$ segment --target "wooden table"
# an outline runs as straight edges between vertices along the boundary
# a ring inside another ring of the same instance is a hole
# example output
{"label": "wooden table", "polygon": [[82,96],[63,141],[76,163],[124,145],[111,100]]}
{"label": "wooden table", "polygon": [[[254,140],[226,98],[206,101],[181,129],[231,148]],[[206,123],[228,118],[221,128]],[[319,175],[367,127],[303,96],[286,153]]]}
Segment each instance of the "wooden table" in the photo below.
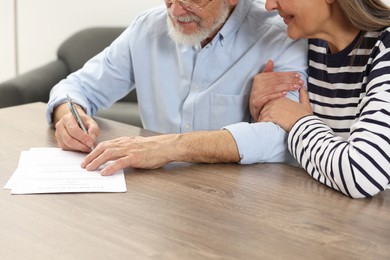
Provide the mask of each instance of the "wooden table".
{"label": "wooden table", "polygon": [[[390,191],[385,191],[373,198],[356,200],[348,198],[315,181],[301,169],[279,164],[262,164],[247,166],[232,164],[196,164],[174,163],[156,170],[125,170],[128,193],[94,193],[27,195],[10,195],[9,190],[0,190],[0,259],[185,259],[390,259]],[[16,107],[0,109],[0,185],[4,185],[17,167],[20,152],[31,147],[49,147],[56,146],[53,129],[48,126],[44,118],[45,104],[35,103]],[[135,127],[98,118],[102,131],[100,141],[126,135],[151,135],[152,133]]]}

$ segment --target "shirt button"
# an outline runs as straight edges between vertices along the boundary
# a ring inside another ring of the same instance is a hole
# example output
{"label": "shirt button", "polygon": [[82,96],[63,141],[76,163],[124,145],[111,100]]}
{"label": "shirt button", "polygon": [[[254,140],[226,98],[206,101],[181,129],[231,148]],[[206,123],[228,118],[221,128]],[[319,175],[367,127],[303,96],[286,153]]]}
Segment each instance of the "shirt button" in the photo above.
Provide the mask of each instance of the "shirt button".
{"label": "shirt button", "polygon": [[195,90],[198,91],[200,91],[200,87],[199,86],[195,86]]}

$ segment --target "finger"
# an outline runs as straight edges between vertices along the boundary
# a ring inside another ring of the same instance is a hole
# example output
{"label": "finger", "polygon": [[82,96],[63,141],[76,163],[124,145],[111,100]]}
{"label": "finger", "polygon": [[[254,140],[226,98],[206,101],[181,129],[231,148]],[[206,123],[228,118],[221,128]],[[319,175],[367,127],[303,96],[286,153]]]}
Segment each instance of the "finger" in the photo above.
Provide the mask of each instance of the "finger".
{"label": "finger", "polygon": [[299,91],[299,100],[301,104],[310,105],[310,102],[309,97],[307,92],[306,87],[301,87]]}
{"label": "finger", "polygon": [[84,116],[86,117],[85,122],[86,127],[89,135],[90,135],[94,142],[96,140],[100,133],[100,129],[98,125],[95,120],[94,120],[88,116]]}
{"label": "finger", "polygon": [[100,134],[100,130],[97,124],[92,118],[87,115],[83,113],[82,112],[81,117],[87,130],[87,132],[83,139],[81,140],[80,141],[87,146],[90,147],[90,150],[93,150],[96,145],[96,140],[99,134]]}
{"label": "finger", "polygon": [[87,135],[80,129],[79,129],[79,133],[76,128],[80,127],[73,125],[73,122],[68,123],[68,121],[66,120],[60,120],[56,125],[56,130],[55,134],[59,147],[66,150],[72,150],[85,152],[89,152],[90,148],[81,142],[76,138],[73,136],[83,135]]}
{"label": "finger", "polygon": [[[90,164],[104,152],[106,148],[104,143],[101,143],[93,149],[84,159],[80,165],[83,168],[85,168],[88,170],[92,170],[93,165],[89,166]],[[87,168],[87,166],[91,167],[88,169]],[[96,168],[100,166],[99,164]]]}
{"label": "finger", "polygon": [[86,152],[90,152],[91,151],[91,147],[93,147],[94,141],[89,134],[85,133],[77,124],[67,124],[66,126],[65,124],[66,131],[68,134],[63,136],[63,138],[66,138],[66,143],[68,146],[78,150]]}
{"label": "finger", "polygon": [[[120,150],[120,149],[113,148],[109,148],[103,149],[103,152],[99,147],[98,154],[96,157],[96,153],[94,153],[96,149],[90,153],[87,157],[89,157],[85,162],[85,168],[89,171],[95,170],[102,166],[104,164],[110,161],[115,160],[122,156]],[[98,147],[101,146],[99,143]]]}
{"label": "finger", "polygon": [[285,91],[295,91],[299,89],[305,82],[300,79],[300,74],[293,72],[271,72],[273,73],[267,72],[269,73],[261,73],[257,74],[254,78],[253,87],[253,91],[258,95],[265,95],[268,93],[280,92]]}
{"label": "finger", "polygon": [[268,104],[274,100],[284,96],[288,93],[285,92],[283,92],[279,93],[271,94],[262,98],[261,103],[265,104],[256,116],[255,119],[257,118],[257,120],[255,121],[259,122],[260,114],[260,113],[262,114],[264,110],[264,107],[268,106],[266,105]]}
{"label": "finger", "polygon": [[264,72],[272,72],[274,67],[274,64],[272,60],[268,60],[263,71]]}
{"label": "finger", "polygon": [[100,171],[100,174],[103,176],[108,176],[112,175],[116,172],[128,166],[126,166],[126,162],[127,160],[125,156],[124,158],[122,158],[118,159],[113,162],[108,164],[108,166],[107,166]]}

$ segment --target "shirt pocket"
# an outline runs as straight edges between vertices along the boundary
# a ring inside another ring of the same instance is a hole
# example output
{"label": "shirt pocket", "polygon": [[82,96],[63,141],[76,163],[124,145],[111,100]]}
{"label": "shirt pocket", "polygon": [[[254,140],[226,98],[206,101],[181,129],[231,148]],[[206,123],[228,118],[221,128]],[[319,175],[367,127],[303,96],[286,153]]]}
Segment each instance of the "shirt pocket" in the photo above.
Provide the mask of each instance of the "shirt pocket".
{"label": "shirt pocket", "polygon": [[249,104],[249,95],[235,95],[215,94],[211,94],[210,119],[210,126],[212,130],[220,129],[225,126],[236,123],[243,122],[250,122],[250,116],[248,104]]}

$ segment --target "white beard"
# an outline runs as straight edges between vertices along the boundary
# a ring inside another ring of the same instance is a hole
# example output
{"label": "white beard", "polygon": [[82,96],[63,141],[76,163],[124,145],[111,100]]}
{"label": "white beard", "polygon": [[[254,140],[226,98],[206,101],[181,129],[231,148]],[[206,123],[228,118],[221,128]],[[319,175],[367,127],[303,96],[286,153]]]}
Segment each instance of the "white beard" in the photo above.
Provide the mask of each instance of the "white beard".
{"label": "white beard", "polygon": [[218,28],[222,26],[229,16],[230,10],[228,3],[226,2],[221,8],[219,17],[215,21],[213,25],[209,28],[205,28],[201,27],[195,32],[191,34],[186,34],[182,32],[181,28],[175,28],[174,23],[173,25],[172,19],[176,19],[182,22],[195,22],[199,24],[201,20],[198,16],[194,15],[185,15],[172,18],[172,16],[168,10],[167,22],[168,28],[168,34],[176,43],[191,46],[195,45],[199,45],[203,41],[208,38],[210,34]]}

